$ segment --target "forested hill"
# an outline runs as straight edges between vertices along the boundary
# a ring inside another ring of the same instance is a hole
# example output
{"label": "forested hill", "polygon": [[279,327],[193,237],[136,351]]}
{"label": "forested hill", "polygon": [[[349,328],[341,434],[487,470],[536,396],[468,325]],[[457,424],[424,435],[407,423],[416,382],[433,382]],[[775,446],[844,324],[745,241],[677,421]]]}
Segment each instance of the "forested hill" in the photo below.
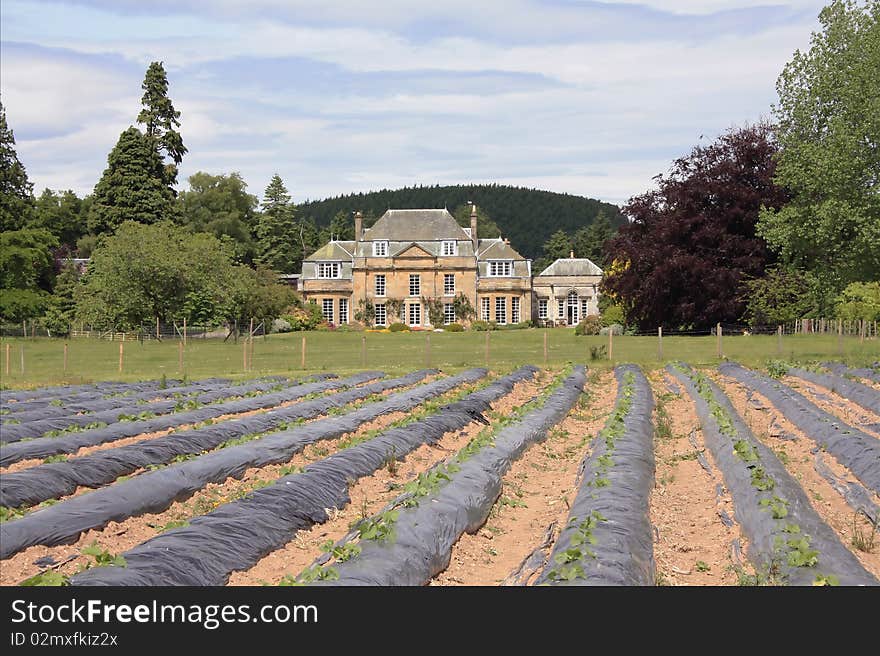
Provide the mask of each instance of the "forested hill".
{"label": "forested hill", "polygon": [[504,185],[483,185],[422,186],[345,195],[323,200],[303,203],[298,209],[301,217],[312,217],[320,227],[329,225],[332,218],[339,212],[349,213],[358,210],[363,211],[367,226],[388,209],[448,208],[450,212],[469,201],[473,202],[494,221],[516,249],[526,257],[536,258],[542,255],[542,245],[556,231],[561,229],[570,234],[590,224],[602,208],[615,228],[626,222],[616,205],[580,196]]}

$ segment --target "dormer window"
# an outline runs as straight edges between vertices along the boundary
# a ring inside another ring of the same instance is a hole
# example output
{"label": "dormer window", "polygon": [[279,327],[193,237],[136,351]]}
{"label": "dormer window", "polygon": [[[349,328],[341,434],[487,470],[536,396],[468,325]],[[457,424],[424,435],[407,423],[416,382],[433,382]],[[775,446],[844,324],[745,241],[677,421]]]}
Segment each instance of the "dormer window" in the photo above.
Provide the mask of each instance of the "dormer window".
{"label": "dormer window", "polygon": [[491,277],[508,277],[512,276],[512,268],[513,262],[509,260],[490,260],[488,263],[488,275]]}
{"label": "dormer window", "polygon": [[454,240],[444,240],[442,243],[442,248],[441,252],[443,256],[455,256],[457,253],[457,242]]}
{"label": "dormer window", "polygon": [[340,277],[341,265],[339,262],[319,262],[317,265],[317,277],[328,279],[330,278],[335,279]]}
{"label": "dormer window", "polygon": [[372,242],[373,252],[373,256],[378,257],[387,257],[388,253],[388,240],[378,240]]}

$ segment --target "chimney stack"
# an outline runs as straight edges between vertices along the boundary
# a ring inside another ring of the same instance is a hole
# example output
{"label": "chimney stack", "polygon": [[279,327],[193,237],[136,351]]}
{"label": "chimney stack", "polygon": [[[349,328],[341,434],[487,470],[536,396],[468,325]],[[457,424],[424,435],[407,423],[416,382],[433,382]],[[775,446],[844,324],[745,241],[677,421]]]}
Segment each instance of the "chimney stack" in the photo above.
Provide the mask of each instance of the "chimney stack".
{"label": "chimney stack", "polygon": [[362,214],[359,210],[355,213],[354,224],[354,233],[355,248],[357,245],[362,239],[363,235],[363,219]]}
{"label": "chimney stack", "polygon": [[471,204],[470,224],[471,236],[475,257],[478,252],[477,218],[477,209],[475,204]]}

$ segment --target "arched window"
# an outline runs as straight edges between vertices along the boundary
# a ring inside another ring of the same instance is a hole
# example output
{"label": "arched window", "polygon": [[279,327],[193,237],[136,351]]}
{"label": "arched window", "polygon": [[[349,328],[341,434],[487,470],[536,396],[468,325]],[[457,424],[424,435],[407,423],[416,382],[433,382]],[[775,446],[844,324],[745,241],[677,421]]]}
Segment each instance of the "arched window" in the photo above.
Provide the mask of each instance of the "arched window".
{"label": "arched window", "polygon": [[579,299],[578,294],[576,290],[572,290],[568,295],[568,306],[578,306]]}

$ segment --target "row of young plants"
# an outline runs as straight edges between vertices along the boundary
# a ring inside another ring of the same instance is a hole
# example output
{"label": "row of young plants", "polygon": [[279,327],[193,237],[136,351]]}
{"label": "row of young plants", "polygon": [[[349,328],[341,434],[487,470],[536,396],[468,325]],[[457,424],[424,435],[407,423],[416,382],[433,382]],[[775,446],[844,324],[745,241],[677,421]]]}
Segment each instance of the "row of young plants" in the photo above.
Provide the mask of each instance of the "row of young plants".
{"label": "row of young plants", "polygon": [[821,448],[832,454],[838,462],[852,472],[855,477],[874,494],[880,494],[880,440],[844,422],[836,416],[821,409],[801,394],[779,381],[772,379],[734,363],[724,363],[719,366],[719,372],[735,379],[750,389],[763,395],[794,425]]}
{"label": "row of young plants", "polygon": [[[581,395],[586,378],[584,366],[577,366],[562,373],[534,399],[511,412],[483,430],[453,457],[425,472],[405,486],[404,493],[382,511],[359,522],[351,533],[331,547],[326,555],[295,577],[286,577],[281,584],[331,583],[341,585],[423,585],[448,566],[454,544],[465,531],[473,533],[484,524],[501,491],[503,477],[513,462],[531,445],[544,439],[551,428],[565,417]],[[329,556],[337,556],[333,564],[328,564]]]}
{"label": "row of young plants", "polygon": [[652,424],[653,397],[650,386],[640,369],[632,364],[614,368],[619,385],[615,409],[592,444],[590,453],[584,461],[582,481],[572,505],[567,521],[550,553],[547,564],[536,580],[536,584],[597,585],[654,585],[653,538],[648,510],[655,469]]}
{"label": "row of young plants", "polygon": [[[45,419],[64,417],[79,414],[87,414],[131,406],[147,405],[147,403],[173,399],[181,399],[188,396],[220,389],[229,390],[229,380],[213,378],[194,382],[181,386],[158,390],[140,391],[132,394],[107,396],[97,393],[68,400],[57,398],[33,407],[27,407],[28,404],[15,404],[12,409],[0,413],[0,424],[5,427],[9,422],[23,423]],[[277,385],[276,381],[262,381],[256,380],[252,384],[268,383]]]}
{"label": "row of young plants", "polygon": [[7,466],[21,460],[41,458],[62,453],[74,453],[84,447],[89,447],[125,438],[176,428],[183,425],[198,424],[221,416],[271,408],[281,404],[306,398],[310,395],[358,385],[383,376],[381,371],[359,373],[342,380],[326,380],[296,385],[278,392],[274,392],[251,398],[243,398],[170,415],[129,422],[121,422],[80,432],[69,433],[55,438],[43,438],[0,445],[0,466]]}
{"label": "row of young plants", "polygon": [[79,394],[92,395],[97,393],[101,395],[133,391],[143,391],[160,389],[163,384],[175,384],[179,381],[169,381],[166,377],[164,380],[160,379],[135,382],[121,382],[107,381],[77,385],[61,385],[22,390],[0,390],[0,408],[17,408],[26,403],[31,402],[43,403],[55,399],[70,399]]}
{"label": "row of young plants", "polygon": [[706,443],[723,475],[726,484],[733,498],[736,518],[749,541],[748,557],[756,567],[756,582],[774,584],[807,585],[876,585],[877,581],[841,542],[833,531],[813,509],[803,489],[787,471],[772,450],[756,439],[722,391],[704,374],[683,364],[668,365],[668,370],[682,383],[694,400],[701,422]]}
{"label": "row of young plants", "polygon": [[880,391],[870,386],[849,378],[819,369],[813,370],[802,367],[794,367],[789,371],[792,375],[829,389],[833,392],[851,401],[874,414],[880,414]]}
{"label": "row of young plants", "polygon": [[822,366],[832,372],[840,376],[855,380],[862,378],[872,381],[876,383],[880,383],[880,359],[869,367],[849,367],[841,363],[829,362],[823,362]]}
{"label": "row of young plants", "polygon": [[[297,532],[327,520],[329,508],[342,508],[350,502],[348,490],[353,482],[384,467],[390,467],[400,458],[422,445],[436,443],[446,434],[463,428],[475,420],[475,416],[488,409],[492,401],[510,392],[516,382],[534,376],[535,368],[526,367],[467,393],[462,399],[454,400],[463,393],[456,388],[451,396],[431,400],[418,406],[417,412],[369,439],[352,443],[339,451],[300,470],[285,473],[273,483],[190,521],[188,526],[165,532],[124,554],[130,566],[124,571],[96,572],[72,579],[72,584],[153,585],[223,585],[233,571],[248,569],[262,557],[289,542]],[[468,385],[488,372],[472,369],[456,381]],[[185,565],[195,559],[202,563],[196,570]],[[217,550],[219,542],[225,547]]]}
{"label": "row of young plants", "polygon": [[[12,443],[28,438],[55,438],[65,435],[69,432],[81,432],[85,427],[96,428],[119,422],[132,421],[144,421],[160,416],[168,415],[168,420],[173,422],[182,412],[200,410],[215,402],[214,408],[230,406],[216,402],[222,399],[233,399],[246,402],[260,398],[265,398],[274,393],[282,393],[284,389],[301,385],[301,381],[290,381],[280,383],[274,382],[259,383],[231,390],[227,387],[207,392],[198,397],[195,404],[191,407],[177,399],[170,399],[149,404],[146,408],[136,403],[90,414],[70,415],[37,420],[11,426],[3,426],[3,443]],[[229,400],[225,404],[231,404],[237,401]],[[325,376],[318,380],[326,380]]]}
{"label": "row of young plants", "polygon": [[[204,455],[121,481],[87,494],[76,496],[18,519],[0,524],[0,558],[7,558],[21,550],[37,544],[54,545],[70,542],[86,530],[103,528],[107,523],[145,514],[162,512],[175,501],[186,499],[209,483],[221,482],[230,477],[240,477],[247,469],[285,461],[310,443],[339,436],[387,412],[407,410],[461,383],[463,378],[444,378],[389,396],[383,400],[339,416],[333,416]],[[437,370],[421,370],[396,379],[382,381],[349,391],[367,395],[415,384]],[[338,393],[322,399],[328,406],[345,404]]]}

